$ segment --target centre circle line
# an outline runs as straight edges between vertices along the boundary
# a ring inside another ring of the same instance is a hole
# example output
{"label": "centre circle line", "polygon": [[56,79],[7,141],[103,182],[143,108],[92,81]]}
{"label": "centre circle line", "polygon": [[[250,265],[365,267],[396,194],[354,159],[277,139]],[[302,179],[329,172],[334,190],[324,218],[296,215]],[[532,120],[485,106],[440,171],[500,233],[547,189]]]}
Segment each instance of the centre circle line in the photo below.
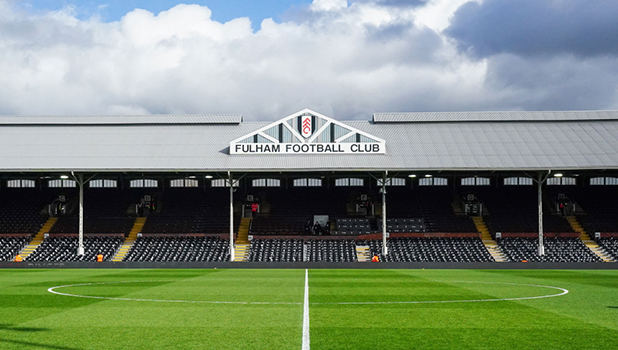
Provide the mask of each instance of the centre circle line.
{"label": "centre circle line", "polygon": [[372,302],[343,302],[321,303],[311,303],[317,305],[367,305],[390,304],[426,304],[449,303],[480,302],[510,301],[539,299],[562,296],[568,294],[569,290],[560,287],[531,284],[524,284],[504,282],[467,281],[436,281],[434,282],[447,283],[468,283],[508,285],[546,288],[560,290],[562,293],[538,296],[526,297],[503,298],[481,299],[451,300],[439,300],[417,301],[394,301]]}
{"label": "centre circle line", "polygon": [[[559,287],[543,285],[502,282],[468,281],[435,281],[442,283],[459,283],[508,285],[554,289],[561,291],[561,293],[527,297],[502,298],[482,299],[452,300],[401,301],[379,301],[357,302],[307,302],[307,305],[369,305],[392,304],[417,304],[483,302],[529,300],[548,298],[562,296],[568,294],[569,290]],[[285,302],[262,302],[240,301],[210,301],[188,300],[155,299],[94,296],[58,292],[56,289],[72,287],[113,284],[136,283],[178,282],[178,280],[158,280],[156,281],[126,281],[98,282],[74,284],[56,286],[48,288],[47,291],[54,294],[71,297],[107,300],[151,302],[186,303],[203,304],[230,304],[253,305],[302,305],[305,303]]]}
{"label": "centre circle line", "polygon": [[59,295],[73,297],[94,299],[109,300],[131,301],[154,302],[184,303],[207,304],[231,304],[254,305],[299,305],[302,303],[280,302],[257,302],[235,301],[210,301],[188,300],[153,299],[137,298],[106,297],[100,296],[92,296],[59,292],[56,289],[72,287],[98,285],[114,284],[135,283],[146,283],[169,282],[179,282],[175,280],[159,280],[157,281],[125,281],[103,282],[98,282],[75,284],[64,285],[51,287],[47,289],[48,292]]}

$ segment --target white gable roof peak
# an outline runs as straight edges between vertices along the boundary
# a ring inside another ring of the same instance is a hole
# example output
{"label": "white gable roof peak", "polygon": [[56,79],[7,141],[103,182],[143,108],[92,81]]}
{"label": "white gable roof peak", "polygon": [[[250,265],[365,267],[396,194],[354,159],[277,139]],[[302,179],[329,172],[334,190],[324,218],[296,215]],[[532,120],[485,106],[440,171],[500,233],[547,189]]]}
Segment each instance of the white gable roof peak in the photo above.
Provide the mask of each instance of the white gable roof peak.
{"label": "white gable roof peak", "polygon": [[[384,144],[384,140],[352,127],[308,108],[305,108],[248,134],[231,141],[230,145],[237,143],[328,143],[353,142],[366,143],[368,142]],[[302,118],[310,118],[309,122]],[[306,128],[309,128],[308,133]]]}

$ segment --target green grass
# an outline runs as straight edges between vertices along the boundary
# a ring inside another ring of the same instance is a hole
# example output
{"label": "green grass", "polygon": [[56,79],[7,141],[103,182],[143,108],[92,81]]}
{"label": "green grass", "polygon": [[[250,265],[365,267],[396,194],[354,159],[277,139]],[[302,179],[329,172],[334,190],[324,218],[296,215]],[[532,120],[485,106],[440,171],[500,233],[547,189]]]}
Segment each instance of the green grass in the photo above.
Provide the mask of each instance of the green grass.
{"label": "green grass", "polygon": [[[311,335],[311,349],[618,349],[618,271],[602,270],[309,270]],[[0,349],[301,349],[305,270],[0,270]],[[562,293],[558,290],[521,284],[553,286],[568,289],[569,294],[550,298],[502,301],[438,303],[405,303],[412,301],[457,301],[531,297]],[[193,301],[192,303],[81,298],[51,294],[46,289],[56,286],[85,283],[95,284],[60,288],[56,291],[71,294],[112,298]],[[210,301],[243,303],[215,304]],[[341,304],[388,302],[379,304]]]}

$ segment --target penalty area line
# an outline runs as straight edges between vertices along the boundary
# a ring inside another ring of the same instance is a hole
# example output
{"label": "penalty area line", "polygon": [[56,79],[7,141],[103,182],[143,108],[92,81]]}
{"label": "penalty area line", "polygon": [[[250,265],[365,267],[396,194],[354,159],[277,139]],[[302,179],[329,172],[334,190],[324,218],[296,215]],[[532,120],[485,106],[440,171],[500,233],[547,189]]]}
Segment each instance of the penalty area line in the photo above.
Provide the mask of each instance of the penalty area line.
{"label": "penalty area line", "polygon": [[302,350],[310,350],[310,335],[309,312],[309,296],[308,273],[308,268],[305,271],[305,286],[304,293],[303,316],[303,323],[302,346]]}

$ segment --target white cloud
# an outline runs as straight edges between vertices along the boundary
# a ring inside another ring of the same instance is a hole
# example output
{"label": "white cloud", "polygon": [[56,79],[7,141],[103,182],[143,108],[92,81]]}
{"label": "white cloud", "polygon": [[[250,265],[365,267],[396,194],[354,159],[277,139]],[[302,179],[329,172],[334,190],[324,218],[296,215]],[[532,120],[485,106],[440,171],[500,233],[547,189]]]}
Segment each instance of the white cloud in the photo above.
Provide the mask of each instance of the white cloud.
{"label": "white cloud", "polygon": [[310,6],[311,10],[316,11],[331,11],[345,9],[348,5],[347,0],[314,0]]}
{"label": "white cloud", "polygon": [[[458,51],[455,42],[441,34],[442,22],[428,19],[421,26],[418,19],[424,7],[393,6],[369,1],[348,3],[344,0],[317,0],[296,18],[279,24],[267,18],[255,33],[248,18],[239,18],[225,23],[213,22],[209,8],[193,5],[180,5],[158,14],[136,9],[117,22],[103,23],[96,18],[84,21],[76,19],[70,9],[42,15],[33,15],[17,11],[5,1],[0,2],[0,114],[84,114],[203,113],[242,113],[247,120],[279,118],[307,106],[340,119],[360,117],[367,119],[372,112],[386,111],[514,109],[543,105],[539,98],[543,85],[528,86],[520,82],[510,86],[504,83],[505,75],[495,74],[498,61],[473,59]],[[588,109],[616,105],[616,92],[601,100],[595,99]],[[443,7],[445,0],[433,0],[426,6]],[[514,64],[528,68],[531,64],[513,59]],[[587,70],[581,65],[576,71],[583,76]],[[527,91],[536,96],[526,96]]]}
{"label": "white cloud", "polygon": [[480,2],[480,0],[429,0],[426,6],[420,7],[415,12],[416,23],[426,26],[437,31],[441,31],[448,27],[450,23],[450,20],[455,11],[462,5],[468,2]]}

